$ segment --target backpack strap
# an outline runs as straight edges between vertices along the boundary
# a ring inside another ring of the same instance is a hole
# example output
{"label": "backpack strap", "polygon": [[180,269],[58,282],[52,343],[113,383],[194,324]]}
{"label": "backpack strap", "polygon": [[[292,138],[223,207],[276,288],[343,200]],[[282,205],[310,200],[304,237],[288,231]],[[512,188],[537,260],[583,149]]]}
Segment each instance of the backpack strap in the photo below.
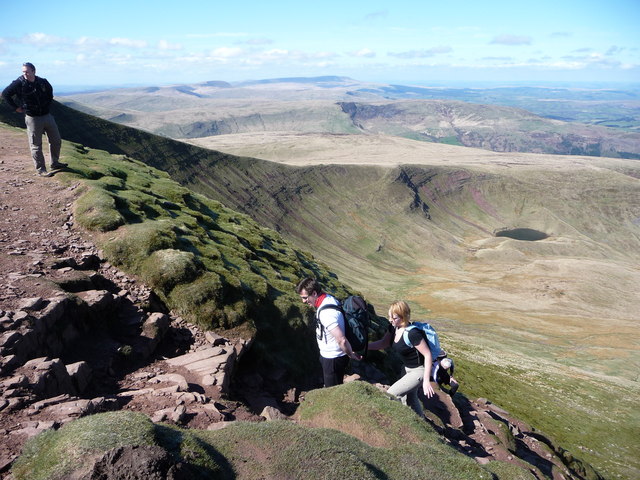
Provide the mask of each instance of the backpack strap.
{"label": "backpack strap", "polygon": [[410,326],[405,327],[405,329],[403,333],[403,338],[405,342],[406,345],[411,348],[415,348],[411,343],[409,337],[409,331],[412,329],[416,328],[416,326],[412,324],[408,325]]}
{"label": "backpack strap", "polygon": [[316,324],[320,329],[320,333],[318,337],[319,340],[322,340],[323,336],[325,339],[326,344],[326,331],[324,326],[320,320],[320,312],[325,309],[332,309],[337,310],[342,313],[344,319],[344,312],[341,306],[342,305],[328,304],[320,307],[316,312],[315,316],[316,320]]}
{"label": "backpack strap", "polygon": [[[419,327],[414,324],[409,324],[405,329],[403,333],[403,338],[407,346],[411,348],[417,348],[411,344],[409,337],[409,330],[414,329]],[[445,355],[440,354],[437,358],[433,358],[433,354],[431,354],[432,358],[432,365],[439,361],[442,358],[446,357],[446,353],[442,350],[441,350]],[[430,351],[431,351],[427,337],[423,332],[423,337]]]}

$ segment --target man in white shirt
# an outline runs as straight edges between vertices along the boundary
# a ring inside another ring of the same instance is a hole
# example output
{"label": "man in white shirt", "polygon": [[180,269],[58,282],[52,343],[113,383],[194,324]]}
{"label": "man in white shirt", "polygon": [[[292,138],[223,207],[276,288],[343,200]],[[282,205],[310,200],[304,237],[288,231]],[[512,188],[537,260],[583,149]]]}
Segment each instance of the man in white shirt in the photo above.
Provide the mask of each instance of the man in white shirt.
{"label": "man in white shirt", "polygon": [[322,368],[325,388],[343,383],[344,377],[350,357],[359,361],[362,357],[353,351],[351,346],[345,335],[345,320],[341,309],[332,307],[339,306],[338,300],[334,297],[323,292],[318,282],[312,278],[305,278],[298,283],[296,290],[302,301],[316,309],[316,336],[320,354],[320,361]]}

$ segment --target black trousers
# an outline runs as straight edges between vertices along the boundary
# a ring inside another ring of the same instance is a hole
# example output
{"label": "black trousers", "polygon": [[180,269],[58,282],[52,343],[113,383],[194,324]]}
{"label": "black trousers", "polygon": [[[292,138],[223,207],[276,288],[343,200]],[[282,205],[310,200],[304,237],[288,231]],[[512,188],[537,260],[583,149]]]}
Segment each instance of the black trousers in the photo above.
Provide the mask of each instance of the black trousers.
{"label": "black trousers", "polygon": [[320,355],[320,362],[322,367],[324,383],[324,387],[329,387],[343,383],[344,377],[349,361],[349,357],[345,355],[335,358],[325,358]]}

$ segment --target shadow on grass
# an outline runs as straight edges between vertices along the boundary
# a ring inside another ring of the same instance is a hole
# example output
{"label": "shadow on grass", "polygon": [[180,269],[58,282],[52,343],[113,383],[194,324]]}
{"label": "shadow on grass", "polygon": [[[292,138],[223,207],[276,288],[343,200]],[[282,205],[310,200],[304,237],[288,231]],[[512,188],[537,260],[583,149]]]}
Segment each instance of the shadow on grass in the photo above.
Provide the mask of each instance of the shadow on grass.
{"label": "shadow on grass", "polygon": [[208,479],[213,478],[225,480],[232,480],[236,479],[236,475],[231,465],[223,455],[209,444],[198,438],[185,432],[169,427],[161,425],[156,425],[156,439],[161,447],[167,450],[175,460],[187,464],[193,474],[192,479]]}

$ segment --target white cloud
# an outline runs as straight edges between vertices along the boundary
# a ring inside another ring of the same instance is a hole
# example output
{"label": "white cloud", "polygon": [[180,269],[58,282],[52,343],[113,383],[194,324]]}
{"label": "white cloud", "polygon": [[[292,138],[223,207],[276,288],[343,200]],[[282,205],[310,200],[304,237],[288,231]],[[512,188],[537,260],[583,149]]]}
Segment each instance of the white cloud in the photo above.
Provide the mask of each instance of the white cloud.
{"label": "white cloud", "polygon": [[621,64],[620,67],[621,69],[626,70],[636,69],[640,67],[640,65],[636,64],[624,63],[625,64]]}
{"label": "white cloud", "polygon": [[362,49],[355,51],[348,52],[350,56],[365,58],[371,58],[376,57],[376,53],[372,50],[368,48],[362,48]]}
{"label": "white cloud", "polygon": [[289,50],[283,49],[271,49],[263,52],[255,56],[257,59],[268,60],[280,60],[292,57],[299,57],[301,52],[293,52]]}
{"label": "white cloud", "polygon": [[263,45],[268,45],[273,43],[273,40],[266,38],[252,38],[244,42],[245,44],[250,45],[258,46]]}
{"label": "white cloud", "polygon": [[48,45],[53,45],[62,43],[66,43],[63,38],[38,32],[28,34],[23,37],[23,43],[30,44],[41,45],[39,46]]}
{"label": "white cloud", "polygon": [[614,55],[620,53],[624,50],[624,48],[613,45],[607,50],[608,51],[604,54],[608,56]]}
{"label": "white cloud", "polygon": [[319,51],[321,52],[316,52],[308,54],[308,58],[313,59],[322,59],[333,58],[337,56],[334,52],[326,51]]}
{"label": "white cloud", "polygon": [[216,33],[194,34],[189,34],[185,36],[188,38],[210,38],[241,37],[245,37],[250,35],[245,32],[214,32]]}
{"label": "white cloud", "polygon": [[448,46],[438,46],[430,49],[414,50],[402,52],[388,52],[388,55],[394,57],[407,59],[416,58],[423,58],[432,57],[437,55],[451,52],[452,48]]}
{"label": "white cloud", "polygon": [[75,41],[75,45],[82,47],[94,48],[99,47],[104,47],[107,43],[105,40],[92,37],[88,37],[84,36],[79,38]]}
{"label": "white cloud", "polygon": [[141,40],[137,40],[125,38],[120,38],[116,37],[109,40],[109,44],[116,46],[121,46],[131,48],[144,48],[148,45],[146,41]]}
{"label": "white cloud", "polygon": [[493,38],[490,43],[492,44],[513,45],[530,45],[532,42],[532,38],[528,36],[521,36],[517,35],[503,34],[505,35],[500,35]]}
{"label": "white cloud", "polygon": [[389,14],[388,10],[379,10],[365,15],[365,20],[374,20],[380,18],[386,18]]}
{"label": "white cloud", "polygon": [[245,50],[241,48],[237,47],[221,47],[211,51],[210,55],[215,58],[223,59],[236,58],[241,56],[245,54]]}
{"label": "white cloud", "polygon": [[487,61],[507,62],[510,62],[514,60],[512,57],[483,57],[482,60]]}
{"label": "white cloud", "polygon": [[173,44],[165,40],[160,40],[157,45],[160,50],[182,50],[183,46],[180,44]]}

